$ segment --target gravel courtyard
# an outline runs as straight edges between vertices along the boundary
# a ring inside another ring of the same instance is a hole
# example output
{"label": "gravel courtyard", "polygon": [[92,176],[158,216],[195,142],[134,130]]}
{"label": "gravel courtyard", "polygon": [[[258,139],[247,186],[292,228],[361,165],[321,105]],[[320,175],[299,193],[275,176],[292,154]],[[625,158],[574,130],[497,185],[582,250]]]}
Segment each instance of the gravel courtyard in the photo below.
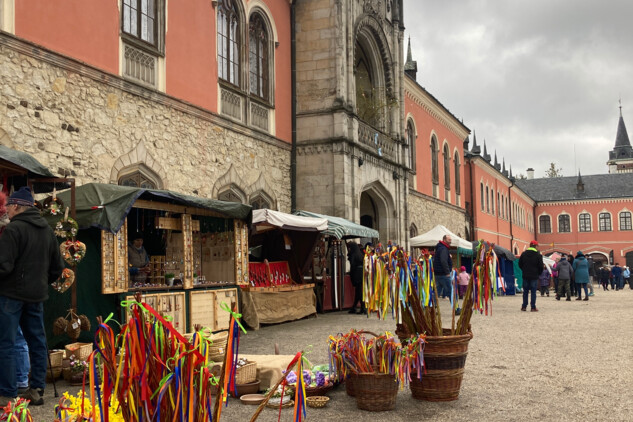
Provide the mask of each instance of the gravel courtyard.
{"label": "gravel courtyard", "polygon": [[[374,420],[405,421],[420,420],[443,421],[508,421],[531,420],[566,421],[633,421],[633,290],[603,292],[596,287],[594,296],[588,301],[555,301],[553,293],[548,297],[537,297],[538,313],[520,312],[521,296],[498,297],[493,301],[493,316],[474,315],[472,321],[474,337],[471,341],[459,401],[439,403],[422,402],[412,399],[409,390],[399,391],[395,411],[375,413],[358,410],[354,401],[341,386],[329,394],[331,400],[325,409],[307,408],[307,421],[352,420],[357,417],[368,417]],[[313,350],[308,357],[313,363],[327,363],[327,339],[329,335],[355,328],[379,332],[395,330],[395,322],[390,319],[383,321],[338,311],[295,322],[265,327],[257,331],[250,331],[241,338],[240,351],[251,354],[272,354],[276,342],[282,354],[293,354],[312,345]],[[222,421],[248,421],[257,407],[242,405],[237,399],[230,399],[228,407],[223,410]],[[55,400],[51,384],[46,390],[45,405],[31,408],[35,421],[53,421]],[[278,410],[264,409],[257,421],[277,421]],[[292,409],[283,409],[281,421],[292,421]],[[60,392],[77,390],[60,381],[57,387]]]}

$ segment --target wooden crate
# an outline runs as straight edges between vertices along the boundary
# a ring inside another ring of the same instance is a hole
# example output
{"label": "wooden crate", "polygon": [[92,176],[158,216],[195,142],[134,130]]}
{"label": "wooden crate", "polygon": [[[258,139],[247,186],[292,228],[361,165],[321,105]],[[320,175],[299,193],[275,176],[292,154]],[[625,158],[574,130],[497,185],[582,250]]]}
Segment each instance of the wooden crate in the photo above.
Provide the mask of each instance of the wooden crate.
{"label": "wooden crate", "polygon": [[239,312],[239,305],[237,302],[237,288],[224,289],[214,290],[215,298],[215,303],[214,307],[215,317],[214,331],[224,330],[229,329],[231,315],[221,308],[221,303],[224,302],[232,309],[235,304],[236,308],[236,312]]}
{"label": "wooden crate", "polygon": [[202,291],[190,291],[189,311],[190,331],[193,332],[195,324],[198,324],[213,331],[215,330],[215,318],[216,314],[215,307],[215,293],[211,290],[206,290]]}
{"label": "wooden crate", "polygon": [[[181,333],[187,332],[185,306],[186,308],[185,296],[185,292],[174,292],[172,293],[162,293],[142,295],[142,301],[150,306],[158,312],[162,317],[170,317],[172,326]],[[126,312],[126,320],[129,321],[130,315],[129,308]],[[126,300],[133,300],[135,296],[127,296]]]}

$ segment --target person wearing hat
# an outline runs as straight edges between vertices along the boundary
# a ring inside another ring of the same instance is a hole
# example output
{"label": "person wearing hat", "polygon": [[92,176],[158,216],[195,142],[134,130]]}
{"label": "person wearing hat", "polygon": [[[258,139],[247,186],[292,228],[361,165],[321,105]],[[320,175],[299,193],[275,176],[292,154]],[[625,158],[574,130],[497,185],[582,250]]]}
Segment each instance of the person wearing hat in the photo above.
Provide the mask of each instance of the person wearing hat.
{"label": "person wearing hat", "polygon": [[[575,258],[572,266],[574,271],[575,278],[575,282],[577,285],[577,296],[576,300],[581,300],[588,301],[589,299],[587,284],[589,283],[589,264],[582,251],[578,251]],[[585,294],[585,298],[582,300],[582,289],[584,289]]]}
{"label": "person wearing hat", "polygon": [[458,282],[459,295],[459,299],[463,299],[463,297],[466,292],[468,285],[470,277],[470,276],[466,270],[466,266],[461,266],[460,268],[460,272],[457,276]]}
{"label": "person wearing hat", "polygon": [[148,275],[151,271],[149,265],[149,257],[143,245],[143,235],[141,232],[137,232],[132,236],[132,240],[128,248],[128,262],[130,274],[135,283],[145,283]]}
{"label": "person wearing hat", "polygon": [[59,278],[64,268],[64,263],[59,250],[59,244],[52,230],[36,208],[30,188],[22,187],[11,195],[7,203],[7,213],[10,221],[0,237],[0,328],[0,407],[2,407],[17,396],[16,364],[15,349],[18,327],[21,328],[29,350],[31,372],[28,389],[19,395],[30,401],[30,405],[42,405],[44,389],[46,384],[47,346],[43,315],[43,304],[48,298],[48,285]]}
{"label": "person wearing hat", "polygon": [[539,312],[535,305],[536,301],[536,293],[539,276],[543,271],[544,267],[543,258],[539,251],[535,248],[539,246],[536,240],[530,241],[530,246],[521,254],[518,265],[522,272],[523,282],[523,303],[520,311],[526,311],[528,302],[528,294],[530,294],[530,303],[532,312]]}

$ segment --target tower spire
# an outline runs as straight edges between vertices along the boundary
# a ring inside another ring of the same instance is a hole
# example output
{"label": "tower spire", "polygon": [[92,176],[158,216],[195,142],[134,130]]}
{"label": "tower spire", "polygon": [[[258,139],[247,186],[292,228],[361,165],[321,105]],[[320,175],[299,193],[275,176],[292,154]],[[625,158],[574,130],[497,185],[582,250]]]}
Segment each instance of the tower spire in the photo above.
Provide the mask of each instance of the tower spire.
{"label": "tower spire", "polygon": [[409,76],[414,80],[416,80],[417,70],[417,61],[413,61],[412,56],[411,48],[410,35],[408,41],[407,55],[407,59],[405,63],[404,68],[405,73]]}

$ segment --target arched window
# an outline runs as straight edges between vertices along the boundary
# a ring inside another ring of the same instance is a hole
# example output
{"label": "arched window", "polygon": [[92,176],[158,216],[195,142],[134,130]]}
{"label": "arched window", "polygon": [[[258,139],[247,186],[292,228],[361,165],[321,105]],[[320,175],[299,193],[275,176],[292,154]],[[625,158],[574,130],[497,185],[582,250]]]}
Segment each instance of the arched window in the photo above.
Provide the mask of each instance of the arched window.
{"label": "arched window", "polygon": [[544,215],[543,215],[539,217],[539,232],[542,233],[551,233],[551,221],[550,216]]}
{"label": "arched window", "polygon": [[603,212],[604,213],[599,213],[599,231],[612,231],[611,216],[609,213]]}
{"label": "arched window", "polygon": [[591,215],[588,213],[581,213],[579,216],[579,231],[582,232],[591,232]]}
{"label": "arched window", "polygon": [[410,239],[417,236],[418,234],[418,230],[415,224],[413,223],[412,222],[409,229],[410,231],[409,236],[410,234]]}
{"label": "arched window", "polygon": [[439,169],[438,156],[439,152],[437,140],[434,135],[431,140],[431,146],[432,174],[432,181],[434,185],[439,185]]}
{"label": "arched window", "polygon": [[157,187],[154,181],[149,178],[139,171],[135,172],[124,176],[119,179],[119,185],[126,186],[143,188],[144,189],[156,189]]}
{"label": "arched window", "polygon": [[239,11],[234,0],[218,0],[217,9],[217,21],[218,77],[236,86],[240,86],[240,19]]}
{"label": "arched window", "polygon": [[264,20],[259,14],[256,13],[251,16],[249,23],[249,70],[250,93],[265,100],[269,100],[269,66],[268,62],[269,58],[269,37]]}
{"label": "arched window", "polygon": [[246,203],[246,196],[242,190],[238,187],[232,184],[231,185],[222,189],[218,195],[219,200],[227,202]]}
{"label": "arched window", "polygon": [[622,211],[619,216],[620,224],[620,230],[627,231],[633,230],[631,212],[627,211]]}
{"label": "arched window", "polygon": [[571,232],[570,216],[565,214],[562,214],[558,216],[558,231],[562,233],[567,233]]}
{"label": "arched window", "polygon": [[490,204],[489,189],[487,185],[486,188],[486,198],[485,196],[486,204],[486,212],[490,213]]}
{"label": "arched window", "polygon": [[159,20],[157,15],[158,9],[158,0],[123,0],[122,11],[122,31],[130,36],[156,47],[158,46],[159,32]]}
{"label": "arched window", "polygon": [[443,153],[444,169],[444,180],[445,188],[446,190],[450,190],[450,173],[451,175],[450,166],[450,158],[451,158],[449,150],[448,145],[444,145]]}
{"label": "arched window", "polygon": [[416,139],[415,135],[415,131],[412,120],[410,118],[407,122],[406,134],[407,138],[407,143],[409,147],[410,157],[410,167],[413,172],[417,171],[416,170],[416,156],[415,139]]}
{"label": "arched window", "polygon": [[454,167],[455,189],[455,193],[459,196],[461,192],[460,173],[460,163],[459,156],[458,152],[455,152],[454,157]]}
{"label": "arched window", "polygon": [[494,188],[491,188],[491,212],[494,216],[495,212],[495,193]]}
{"label": "arched window", "polygon": [[481,210],[482,212],[485,211],[485,203],[484,190],[484,186],[482,181],[480,184],[480,190],[481,206]]}
{"label": "arched window", "polygon": [[270,209],[272,208],[271,203],[271,201],[268,196],[262,192],[259,193],[250,198],[249,204],[253,207],[254,210],[259,209]]}

